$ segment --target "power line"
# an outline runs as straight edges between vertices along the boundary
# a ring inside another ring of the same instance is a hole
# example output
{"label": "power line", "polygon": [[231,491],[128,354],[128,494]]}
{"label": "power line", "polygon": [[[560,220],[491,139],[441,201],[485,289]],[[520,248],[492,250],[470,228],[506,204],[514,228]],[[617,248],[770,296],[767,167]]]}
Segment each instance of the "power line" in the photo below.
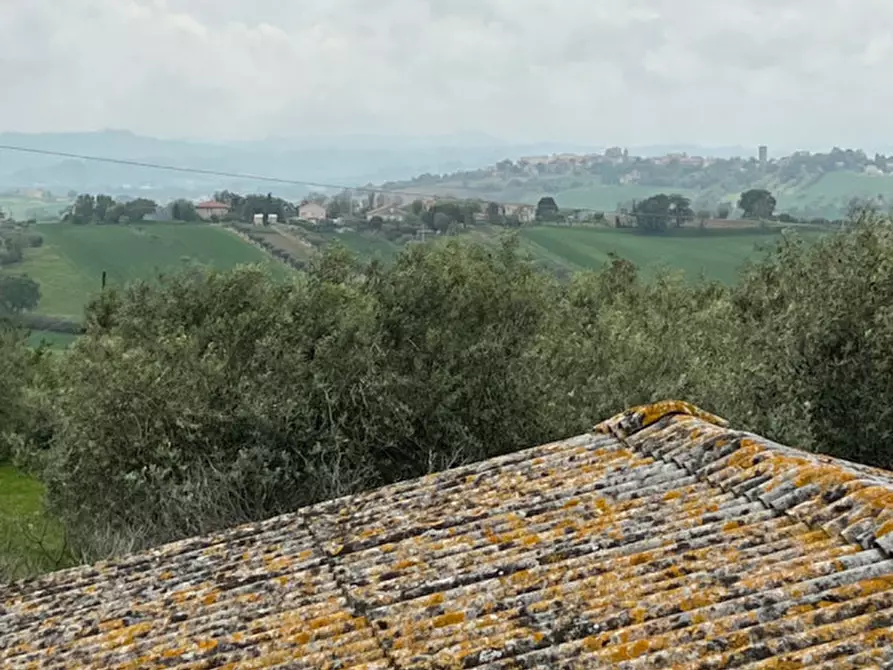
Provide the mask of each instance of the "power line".
{"label": "power line", "polygon": [[[271,176],[206,169],[132,160],[32,148],[12,145],[0,144],[0,150],[35,154],[89,161],[115,164],[193,174],[302,186],[307,186],[315,188],[336,189],[344,191],[357,191],[371,193],[385,193],[420,198],[435,198],[444,196],[384,188],[351,186],[340,184],[291,179]],[[505,202],[500,204],[530,206],[523,203],[514,203]]]}
{"label": "power line", "polygon": [[[280,177],[179,166],[150,162],[33,148],[14,145],[0,144],[0,150],[75,159],[84,161],[105,163],[199,175],[221,177],[254,181],[348,191],[356,191],[375,194],[380,193],[410,197],[416,199],[439,199],[447,196],[384,188],[350,186],[346,185],[284,178]],[[502,206],[521,207],[534,207],[528,203],[490,201]],[[579,212],[606,213],[602,210],[590,207],[574,207],[569,209]],[[676,219],[674,214],[649,214],[646,216]]]}

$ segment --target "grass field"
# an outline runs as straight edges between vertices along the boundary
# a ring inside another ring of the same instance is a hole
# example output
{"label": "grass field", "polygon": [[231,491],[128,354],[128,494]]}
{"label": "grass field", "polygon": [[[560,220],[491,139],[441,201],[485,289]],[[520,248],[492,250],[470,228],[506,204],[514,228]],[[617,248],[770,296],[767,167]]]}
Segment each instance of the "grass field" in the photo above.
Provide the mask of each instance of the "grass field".
{"label": "grass field", "polygon": [[[757,259],[780,240],[781,228],[761,228],[755,226],[708,229],[685,229],[661,235],[646,235],[634,230],[596,227],[540,226],[525,227],[520,232],[521,248],[546,266],[572,272],[603,267],[610,259],[611,253],[635,263],[647,277],[660,269],[681,270],[693,280],[702,274],[709,279],[730,283],[736,281],[740,269],[748,260]],[[341,234],[326,235],[325,244],[338,241],[364,259],[378,258],[390,262],[401,249],[382,235],[368,232],[346,232]],[[499,227],[479,226],[464,232],[463,236],[495,249],[508,231]],[[795,233],[814,240],[825,230],[805,226]]]}
{"label": "grass field", "polygon": [[364,259],[370,259],[377,258],[383,261],[392,261],[400,251],[401,247],[387,239],[382,235],[371,233],[363,233],[352,231],[327,235],[327,242],[338,242]]}
{"label": "grass field", "polygon": [[33,218],[39,220],[58,220],[61,212],[71,203],[66,198],[52,201],[36,198],[31,198],[24,196],[5,195],[0,197],[0,209],[11,217],[21,221]]}
{"label": "grass field", "polygon": [[66,348],[77,339],[77,335],[47,331],[32,331],[28,339],[28,345],[35,348],[42,344],[46,344],[50,349],[62,350]]}
{"label": "grass field", "polygon": [[[702,273],[705,277],[729,283],[734,282],[742,265],[748,260],[759,257],[764,251],[760,251],[777,243],[779,231],[721,230],[701,231],[689,230],[661,236],[644,235],[635,231],[594,228],[575,228],[539,226],[523,229],[521,235],[524,247],[536,257],[552,265],[572,271],[602,267],[613,253],[636,264],[647,275],[661,268],[680,269],[693,279]],[[812,230],[800,234],[810,238],[816,237],[821,233]]]}
{"label": "grass field", "polygon": [[[554,196],[560,207],[565,208],[580,208],[600,210],[608,212],[617,210],[619,204],[635,200],[643,200],[658,193],[665,192],[679,193],[688,197],[695,197],[696,193],[683,189],[662,189],[658,187],[642,186],[637,184],[621,185],[606,185],[596,184],[591,186],[561,191]],[[534,205],[538,201],[539,195],[533,194],[524,199]]]}
{"label": "grass field", "polygon": [[225,269],[244,263],[262,263],[274,268],[274,272],[285,273],[285,268],[259,249],[247,243],[230,231],[202,224],[176,224],[149,223],[142,225],[114,226],[78,226],[67,224],[44,224],[37,229],[44,238],[43,247],[27,250],[25,261],[4,270],[16,274],[25,273],[40,283],[42,296],[37,313],[80,319],[84,304],[100,288],[102,271],[107,272],[107,285],[120,285],[132,280],[154,278],[159,272],[172,271],[195,263]]}
{"label": "grass field", "polygon": [[6,573],[21,574],[28,569],[50,569],[58,567],[57,560],[62,552],[63,542],[61,527],[45,515],[42,503],[43,487],[37,480],[21,473],[10,465],[0,463],[0,575]]}

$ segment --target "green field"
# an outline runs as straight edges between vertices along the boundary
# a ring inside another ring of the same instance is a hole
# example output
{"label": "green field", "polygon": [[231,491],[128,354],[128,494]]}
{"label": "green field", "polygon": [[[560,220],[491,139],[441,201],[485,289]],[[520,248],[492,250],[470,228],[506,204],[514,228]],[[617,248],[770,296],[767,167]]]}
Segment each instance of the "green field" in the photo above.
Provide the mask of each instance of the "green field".
{"label": "green field", "polygon": [[30,347],[35,348],[43,344],[47,345],[50,349],[64,350],[77,339],[77,335],[47,331],[32,331],[29,336],[28,343]]}
{"label": "green field", "polygon": [[37,480],[21,473],[9,465],[0,463],[0,578],[7,574],[19,575],[34,569],[44,570],[57,567],[63,548],[63,536],[59,524],[47,518],[42,505],[43,487]]}
{"label": "green field", "polygon": [[394,260],[401,248],[381,235],[348,231],[344,232],[333,234],[329,239],[334,242],[338,242],[360,256],[367,259],[377,258],[384,261]]}
{"label": "green field", "polygon": [[[616,211],[621,203],[644,200],[658,193],[665,192],[679,193],[693,199],[698,194],[685,189],[662,189],[658,187],[642,186],[637,184],[621,185],[607,185],[595,184],[590,186],[561,191],[554,196],[560,207],[572,209],[576,208],[600,210],[606,212]],[[526,197],[525,201],[535,205],[541,194],[532,194]]]}
{"label": "green field", "polygon": [[42,314],[80,319],[85,302],[100,288],[102,272],[107,272],[107,286],[120,285],[132,280],[153,278],[160,272],[168,272],[197,263],[225,270],[241,263],[263,263],[273,268],[276,273],[285,273],[285,268],[259,249],[245,242],[233,233],[223,229],[201,224],[146,223],[142,225],[112,226],[57,224],[42,224],[36,229],[44,238],[43,247],[27,250],[25,260],[20,264],[8,267],[5,272],[28,275],[40,283],[42,296],[37,312]]}
{"label": "green field", "polygon": [[[557,226],[527,226],[520,231],[521,249],[546,266],[571,272],[601,268],[609,261],[611,253],[635,263],[647,277],[660,269],[681,270],[693,280],[702,274],[709,279],[732,283],[736,281],[740,269],[749,260],[757,260],[780,241],[782,229],[777,227],[762,229],[758,227],[722,229],[684,229],[660,235],[647,235],[635,230],[588,226],[575,227]],[[399,253],[399,247],[382,235],[365,231],[326,235],[324,244],[339,242],[362,258],[368,260],[376,257],[389,262]],[[479,226],[465,232],[462,237],[495,248],[509,231],[500,227]],[[803,226],[795,234],[814,240],[825,231],[816,227]]]}
{"label": "green field", "polygon": [[[705,277],[729,283],[734,282],[742,265],[748,260],[758,258],[766,248],[773,246],[779,240],[779,230],[714,230],[704,231],[688,230],[662,235],[645,235],[636,231],[601,228],[573,228],[554,226],[537,226],[521,230],[524,248],[537,258],[551,265],[573,271],[601,267],[608,262],[610,252],[634,263],[648,275],[661,268],[682,270],[690,277],[694,278],[703,273]],[[813,238],[821,234],[813,230],[800,234]]]}
{"label": "green field", "polygon": [[12,218],[19,220],[35,219],[40,220],[58,220],[62,211],[71,203],[68,199],[57,199],[51,200],[12,195],[1,195],[0,200],[0,209]]}

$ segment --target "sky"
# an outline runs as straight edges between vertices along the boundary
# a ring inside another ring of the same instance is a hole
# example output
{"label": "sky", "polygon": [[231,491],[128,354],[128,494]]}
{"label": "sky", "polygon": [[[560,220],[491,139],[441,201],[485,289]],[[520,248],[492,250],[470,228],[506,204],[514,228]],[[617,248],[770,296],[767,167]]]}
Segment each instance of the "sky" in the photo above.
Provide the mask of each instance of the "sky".
{"label": "sky", "polygon": [[116,128],[159,137],[223,140],[362,134],[419,135],[482,133],[511,141],[569,141],[601,146],[682,143],[800,148],[869,147],[893,144],[893,85],[893,2],[889,0],[191,0],[0,0],[0,131],[74,131]]}

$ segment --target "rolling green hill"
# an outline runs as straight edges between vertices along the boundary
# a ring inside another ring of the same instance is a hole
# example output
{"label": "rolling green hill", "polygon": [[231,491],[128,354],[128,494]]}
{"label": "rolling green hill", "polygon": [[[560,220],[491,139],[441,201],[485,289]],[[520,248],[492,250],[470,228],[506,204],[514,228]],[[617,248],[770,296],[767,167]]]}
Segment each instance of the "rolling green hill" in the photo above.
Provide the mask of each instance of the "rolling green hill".
{"label": "rolling green hill", "polygon": [[195,263],[225,269],[244,263],[267,263],[281,274],[286,271],[266,254],[229,231],[207,225],[147,223],[142,225],[112,226],[57,224],[43,224],[36,229],[45,239],[42,247],[27,250],[25,259],[22,263],[7,267],[4,272],[28,275],[40,283],[42,296],[37,312],[41,314],[80,319],[85,302],[100,288],[102,271],[107,272],[107,285],[120,285],[132,280],[152,278],[160,272],[175,270]]}
{"label": "rolling green hill", "polygon": [[862,151],[833,149],[827,153],[800,152],[762,162],[750,157],[713,158],[673,155],[652,158],[598,154],[541,156],[529,159],[505,160],[491,166],[445,174],[422,174],[410,180],[388,183],[387,187],[423,195],[448,196],[505,202],[535,204],[542,196],[553,196],[561,208],[591,209],[610,212],[635,200],[641,200],[658,193],[681,193],[690,198],[697,209],[715,212],[721,204],[736,203],[741,193],[754,188],[766,188],[777,197],[777,210],[805,220],[820,218],[832,220],[845,216],[853,198],[874,203],[885,209],[893,202],[893,156],[868,156]]}
{"label": "rolling green hill", "polygon": [[[631,230],[617,230],[597,228],[573,228],[539,226],[524,229],[521,234],[525,248],[537,258],[570,271],[598,268],[608,262],[612,253],[637,265],[647,276],[660,269],[681,270],[691,279],[695,279],[702,274],[709,279],[730,283],[734,282],[742,265],[749,260],[757,258],[778,241],[781,229],[684,231],[657,236],[647,235]],[[808,237],[816,237],[819,233],[811,231],[804,233]]]}
{"label": "rolling green hill", "polygon": [[[527,226],[519,231],[521,247],[536,261],[549,268],[569,272],[601,268],[605,265],[613,254],[634,263],[648,276],[661,269],[682,270],[692,281],[702,275],[709,279],[730,283],[736,281],[740,269],[748,261],[758,258],[779,241],[782,231],[781,227],[713,229],[687,229],[671,231],[661,235],[647,235],[635,230],[588,226],[584,227],[552,226]],[[319,246],[339,242],[365,259],[378,258],[388,262],[399,252],[400,246],[380,234],[366,230],[327,235]],[[495,249],[507,232],[504,228],[479,226],[464,232],[464,236]],[[798,226],[795,233],[809,239],[814,239],[826,231],[816,227]]]}

